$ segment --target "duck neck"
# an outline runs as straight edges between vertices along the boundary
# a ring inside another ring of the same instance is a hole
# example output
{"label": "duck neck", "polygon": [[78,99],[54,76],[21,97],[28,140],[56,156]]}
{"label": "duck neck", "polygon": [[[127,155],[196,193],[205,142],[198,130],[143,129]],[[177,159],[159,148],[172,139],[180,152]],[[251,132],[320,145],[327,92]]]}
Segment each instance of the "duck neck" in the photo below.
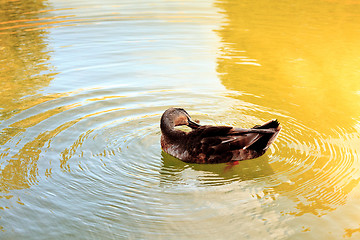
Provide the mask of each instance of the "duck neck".
{"label": "duck neck", "polygon": [[175,121],[172,119],[164,117],[162,117],[161,120],[160,126],[162,134],[166,137],[173,138],[181,137],[181,136],[186,134],[186,133],[180,130],[175,129]]}
{"label": "duck neck", "polygon": [[162,133],[166,135],[171,134],[171,132],[175,131],[175,125],[174,121],[168,119],[163,116],[161,119],[160,127],[162,132]]}

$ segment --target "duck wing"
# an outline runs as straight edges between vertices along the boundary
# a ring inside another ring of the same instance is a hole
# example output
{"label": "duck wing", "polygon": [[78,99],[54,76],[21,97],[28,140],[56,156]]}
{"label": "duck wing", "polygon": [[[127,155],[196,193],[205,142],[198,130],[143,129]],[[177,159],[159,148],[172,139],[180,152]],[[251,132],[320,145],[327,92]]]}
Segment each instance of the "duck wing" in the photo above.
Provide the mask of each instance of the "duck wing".
{"label": "duck wing", "polygon": [[232,160],[242,160],[256,157],[256,151],[251,147],[254,145],[265,136],[272,136],[276,132],[275,129],[262,129],[256,128],[246,129],[236,128],[225,126],[202,126],[188,133],[188,139],[187,146],[189,146],[189,154],[199,163],[217,163],[228,162]]}

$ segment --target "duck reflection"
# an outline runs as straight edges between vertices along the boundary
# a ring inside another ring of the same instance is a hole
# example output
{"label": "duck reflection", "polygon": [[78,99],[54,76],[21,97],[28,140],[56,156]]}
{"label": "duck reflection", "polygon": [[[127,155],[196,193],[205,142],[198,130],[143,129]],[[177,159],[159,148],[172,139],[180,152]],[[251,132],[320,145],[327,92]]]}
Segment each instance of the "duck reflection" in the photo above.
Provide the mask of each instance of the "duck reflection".
{"label": "duck reflection", "polygon": [[272,175],[274,172],[269,163],[269,159],[267,155],[255,159],[240,161],[238,165],[232,166],[225,164],[188,164],[162,151],[161,153],[162,159],[162,166],[160,172],[161,175],[160,180],[162,186],[168,186],[191,183],[203,185],[210,185],[214,186],[227,184],[233,182],[252,180]]}

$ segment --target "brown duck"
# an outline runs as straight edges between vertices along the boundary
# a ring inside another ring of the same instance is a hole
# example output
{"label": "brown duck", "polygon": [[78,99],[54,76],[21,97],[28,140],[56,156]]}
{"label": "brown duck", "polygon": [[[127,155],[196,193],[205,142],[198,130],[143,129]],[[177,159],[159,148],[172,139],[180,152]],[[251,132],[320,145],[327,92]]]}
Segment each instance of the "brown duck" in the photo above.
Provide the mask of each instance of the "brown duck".
{"label": "brown duck", "polygon": [[[161,141],[161,146],[164,151],[173,156],[185,162],[194,163],[226,163],[236,161],[256,158],[264,154],[271,144],[275,139],[282,128],[277,120],[272,120],[260,126],[258,125],[248,129],[236,128],[229,126],[222,126],[200,125],[191,119],[190,115],[183,108],[169,108],[162,114],[160,127],[162,132]],[[187,132],[174,128],[181,125],[186,125],[192,129],[190,132]]]}

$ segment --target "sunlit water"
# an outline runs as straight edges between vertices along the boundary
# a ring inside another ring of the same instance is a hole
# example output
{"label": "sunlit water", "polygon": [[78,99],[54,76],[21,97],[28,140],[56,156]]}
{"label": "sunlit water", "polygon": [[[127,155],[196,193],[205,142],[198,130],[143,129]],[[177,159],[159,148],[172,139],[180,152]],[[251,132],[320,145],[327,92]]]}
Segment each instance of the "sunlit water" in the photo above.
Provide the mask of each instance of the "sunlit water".
{"label": "sunlit water", "polygon": [[[43,1],[0,1],[0,170],[0,239],[312,239],[360,239],[360,156],[360,5],[355,1],[238,1],[234,0],[204,1]],[[284,129],[265,156],[228,168],[225,164],[211,165],[188,165],[161,151],[159,121],[162,112],[171,106],[181,106],[202,123],[249,127],[277,117]]]}

